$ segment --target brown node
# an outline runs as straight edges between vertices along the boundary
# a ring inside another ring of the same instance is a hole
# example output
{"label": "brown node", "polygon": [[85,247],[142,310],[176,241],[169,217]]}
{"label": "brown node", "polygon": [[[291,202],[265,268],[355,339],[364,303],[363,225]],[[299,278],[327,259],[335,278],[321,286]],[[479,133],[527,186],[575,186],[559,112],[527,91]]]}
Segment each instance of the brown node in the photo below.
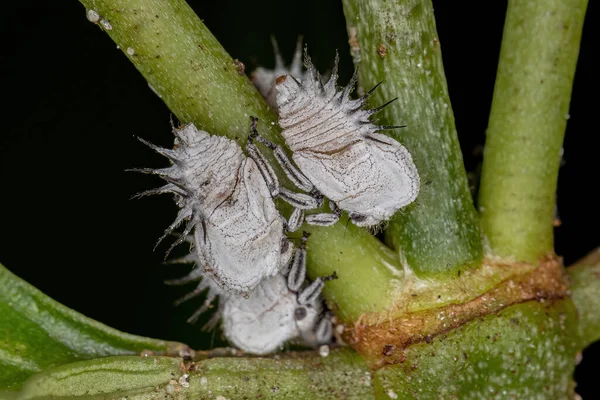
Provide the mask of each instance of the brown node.
{"label": "brown node", "polygon": [[[534,300],[539,301],[564,298],[569,290],[565,280],[562,259],[555,256],[549,256],[542,260],[539,266],[529,272],[515,275],[501,282],[489,291],[461,304],[451,304],[440,307],[414,312],[402,310],[380,313],[367,313],[360,316],[351,328],[344,331],[344,340],[363,356],[372,369],[378,369],[386,365],[402,363],[405,359],[404,350],[409,345],[422,342],[430,343],[439,335],[453,330],[471,321],[500,311],[508,306]],[[499,264],[498,268],[506,268],[506,264]],[[511,266],[519,269],[519,264]]]}

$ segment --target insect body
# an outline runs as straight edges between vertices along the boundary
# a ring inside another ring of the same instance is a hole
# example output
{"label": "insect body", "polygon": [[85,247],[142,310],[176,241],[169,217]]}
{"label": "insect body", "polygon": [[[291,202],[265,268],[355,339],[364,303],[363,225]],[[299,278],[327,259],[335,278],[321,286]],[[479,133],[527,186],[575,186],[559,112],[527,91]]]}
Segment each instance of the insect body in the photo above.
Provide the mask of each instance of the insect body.
{"label": "insect body", "polygon": [[[300,170],[295,170],[291,162],[280,162],[290,178],[302,189],[308,192],[315,188],[348,214],[355,224],[361,226],[372,226],[388,219],[399,209],[413,202],[418,195],[420,182],[419,175],[408,150],[395,140],[377,132],[392,127],[374,125],[368,118],[391,102],[375,109],[365,110],[364,106],[367,98],[374,88],[361,98],[353,100],[348,97],[356,82],[356,72],[348,86],[342,89],[336,88],[338,57],[328,82],[324,85],[309,57],[305,54],[305,64],[308,70],[305,78],[300,82],[290,75],[281,76],[276,81],[279,121],[286,144],[292,152],[292,158]],[[323,224],[333,223],[337,219],[333,217],[325,220]],[[279,148],[280,154],[286,154]]]}
{"label": "insect body", "polygon": [[284,234],[284,223],[275,206],[271,191],[253,159],[246,157],[237,143],[224,137],[214,136],[197,129],[191,124],[173,130],[176,137],[174,149],[164,149],[141,140],[157,152],[167,157],[173,163],[170,167],[162,169],[143,169],[137,171],[159,175],[168,182],[165,186],[144,192],[139,195],[173,193],[180,210],[174,223],[169,226],[161,240],[183,222],[187,221],[183,234],[171,247],[181,243],[192,230],[199,264],[205,274],[213,279],[224,291],[247,295],[265,278],[276,275],[280,268],[288,264],[293,250]]}
{"label": "insect body", "polygon": [[271,38],[275,56],[275,66],[272,70],[260,67],[253,71],[250,78],[253,83],[271,107],[276,108],[276,91],[274,86],[276,78],[282,75],[289,74],[299,79],[303,77],[302,64],[302,37],[298,39],[292,62],[289,67],[286,67],[278,48],[277,43],[273,37]]}
{"label": "insect body", "polygon": [[[230,297],[225,303],[222,316],[224,334],[235,346],[254,354],[266,354],[277,350],[284,342],[299,337],[311,338],[318,326],[322,309],[320,298],[316,297],[309,302],[302,304],[298,302],[298,295],[287,287],[285,277],[280,274],[263,281],[251,295],[246,299],[238,297]],[[327,341],[331,336],[331,329],[328,336]]]}
{"label": "insect body", "polygon": [[[295,250],[296,255],[289,271],[283,270],[274,276],[262,280],[247,298],[233,293],[226,293],[216,286],[206,277],[202,268],[195,268],[186,277],[167,282],[171,284],[182,284],[201,279],[200,283],[195,290],[177,301],[177,305],[207,291],[207,298],[203,306],[194,313],[187,322],[194,322],[199,316],[210,308],[215,298],[219,296],[219,308],[204,328],[213,329],[220,317],[222,321],[223,331],[227,339],[237,347],[249,353],[261,355],[273,352],[279,348],[287,341],[299,338],[307,345],[315,346],[332,342],[332,321],[323,309],[323,301],[320,295],[325,281],[334,277],[319,278],[308,285],[306,281],[306,252],[305,245],[308,235],[304,234],[301,247]],[[200,261],[195,251],[185,257],[171,261],[170,263],[196,263]],[[187,241],[193,242],[193,238],[188,237]]]}

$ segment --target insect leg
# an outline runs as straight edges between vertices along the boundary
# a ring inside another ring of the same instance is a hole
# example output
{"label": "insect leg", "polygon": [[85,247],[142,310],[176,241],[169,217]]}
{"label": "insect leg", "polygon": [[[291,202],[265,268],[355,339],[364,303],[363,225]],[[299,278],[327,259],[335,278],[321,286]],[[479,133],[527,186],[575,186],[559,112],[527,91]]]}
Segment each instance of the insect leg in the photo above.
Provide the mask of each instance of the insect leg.
{"label": "insect leg", "polygon": [[289,289],[295,292],[297,292],[300,288],[304,282],[306,277],[306,242],[310,234],[304,231],[300,247],[296,250],[293,262],[289,273],[287,277],[287,284]]}
{"label": "insect leg", "polygon": [[304,305],[312,302],[316,300],[319,295],[320,295],[326,281],[330,280],[337,279],[337,275],[335,272],[331,275],[326,277],[320,277],[316,279],[309,285],[301,291],[298,295],[298,303]]}
{"label": "insect leg", "polygon": [[290,217],[287,223],[285,228],[287,232],[294,232],[298,230],[302,225],[304,221],[304,213],[303,209],[295,208]]}
{"label": "insect leg", "polygon": [[251,133],[249,139],[255,140],[263,144],[273,151],[274,156],[288,178],[300,189],[306,192],[311,192],[315,189],[310,181],[291,161],[282,147],[269,141],[260,135],[256,129],[257,119],[252,117]]}
{"label": "insect leg", "polygon": [[317,342],[321,344],[327,343],[331,342],[331,339],[333,331],[333,325],[329,316],[325,315],[319,322],[316,329],[315,334]]}
{"label": "insect leg", "polygon": [[[254,143],[254,138],[252,134],[251,134],[248,139],[246,150],[249,156],[256,164],[268,187],[273,198],[279,195],[279,183],[275,173],[272,167],[258,148]],[[253,120],[253,124],[256,122]]]}
{"label": "insect leg", "polygon": [[336,223],[339,219],[341,215],[341,211],[337,205],[330,200],[329,203],[332,213],[322,213],[307,215],[305,218],[305,220],[308,224],[318,226],[330,226]]}
{"label": "insect leg", "polygon": [[317,209],[322,203],[322,198],[314,197],[310,195],[306,194],[293,192],[286,189],[280,186],[278,197],[296,208],[304,210]]}

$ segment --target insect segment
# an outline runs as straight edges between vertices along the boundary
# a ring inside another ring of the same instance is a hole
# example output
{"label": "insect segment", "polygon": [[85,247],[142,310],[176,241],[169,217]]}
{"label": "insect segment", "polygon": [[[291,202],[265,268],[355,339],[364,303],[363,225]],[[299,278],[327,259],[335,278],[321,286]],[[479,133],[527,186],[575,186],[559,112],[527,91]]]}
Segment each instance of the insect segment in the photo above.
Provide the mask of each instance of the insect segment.
{"label": "insect segment", "polygon": [[331,225],[339,219],[341,212],[333,202],[328,202],[333,213],[323,213],[304,215],[304,210],[312,210],[321,206],[323,200],[323,196],[301,172],[294,166],[281,146],[276,145],[262,137],[256,129],[258,118],[251,116],[251,127],[246,149],[250,157],[254,159],[264,177],[267,182],[271,182],[270,186],[279,186],[278,180],[273,170],[268,161],[254,143],[254,141],[260,142],[272,150],[277,161],[284,170],[289,179],[299,188],[310,193],[308,194],[294,193],[280,186],[277,195],[285,201],[295,207],[287,223],[287,230],[292,232],[300,228],[303,222],[315,225],[326,226]]}
{"label": "insect segment", "polygon": [[304,75],[302,68],[302,37],[299,37],[292,61],[289,68],[285,66],[284,61],[280,53],[276,40],[271,36],[271,41],[273,46],[275,57],[275,66],[273,70],[259,67],[250,74],[250,79],[271,107],[276,108],[276,91],[274,87],[276,78],[282,75],[290,74],[298,79],[302,79]]}
{"label": "insect segment", "polygon": [[[199,295],[207,289],[207,298],[202,307],[189,318],[187,322],[195,322],[199,316],[210,308],[216,296],[220,296],[218,309],[203,329],[213,329],[221,318],[225,337],[234,345],[246,352],[259,355],[270,353],[281,347],[285,342],[300,338],[305,345],[314,346],[331,343],[333,330],[329,313],[325,308],[320,294],[326,281],[337,276],[318,278],[310,284],[306,283],[306,250],[305,246],[308,234],[304,233],[301,245],[296,250],[296,255],[289,271],[283,271],[260,282],[247,299],[239,295],[224,292],[205,277],[203,268],[195,268],[186,277],[168,282],[170,284],[184,284],[203,279],[194,291],[178,300],[177,305]],[[194,252],[184,257],[169,262],[173,263],[194,263],[199,261],[197,253]]]}
{"label": "insect segment", "polygon": [[[274,275],[289,263],[293,249],[284,233],[284,221],[276,208],[272,195],[274,190],[277,195],[278,186],[276,181],[269,187],[253,159],[246,156],[238,144],[230,139],[211,135],[190,124],[174,129],[175,143],[174,149],[164,149],[140,139],[144,143],[158,153],[168,158],[172,163],[171,167],[160,169],[138,169],[134,171],[157,175],[167,181],[167,185],[138,194],[138,196],[168,193],[172,193],[180,209],[175,221],[169,226],[157,244],[183,222],[187,220],[183,233],[172,245],[167,252],[183,241],[192,231],[199,265],[203,273],[212,278],[222,290],[247,296],[263,279]],[[307,195],[286,192],[289,198],[311,203],[308,207],[313,207],[318,203]]]}
{"label": "insect segment", "polygon": [[248,299],[230,296],[226,301],[223,310],[223,330],[226,337],[236,346],[250,353],[261,355],[270,353],[281,347],[284,342],[299,338],[307,345],[314,346],[330,343],[332,339],[332,323],[320,294],[326,281],[337,276],[318,278],[310,284],[306,284],[306,254],[305,245],[308,234],[304,233],[301,247],[297,250],[295,261],[287,276],[279,274],[262,282]]}
{"label": "insect segment", "polygon": [[[356,84],[357,71],[346,88],[338,89],[336,85],[339,59],[337,55],[332,73],[326,84],[322,83],[320,75],[313,65],[305,49],[305,62],[307,72],[302,82],[288,74],[276,79],[276,97],[283,137],[292,154],[292,158],[298,168],[293,165],[281,147],[271,145],[279,162],[291,180],[304,191],[311,192],[314,188],[335,203],[335,207],[347,211],[351,220],[358,226],[373,226],[389,219],[398,210],[414,201],[419,193],[420,178],[409,151],[395,140],[378,132],[398,126],[376,126],[368,118],[395,100],[373,109],[364,109],[367,98],[376,89],[378,84],[366,94],[355,100],[350,99],[350,94]],[[321,222],[325,225],[335,222],[335,213]],[[317,217],[312,223],[320,223]]]}

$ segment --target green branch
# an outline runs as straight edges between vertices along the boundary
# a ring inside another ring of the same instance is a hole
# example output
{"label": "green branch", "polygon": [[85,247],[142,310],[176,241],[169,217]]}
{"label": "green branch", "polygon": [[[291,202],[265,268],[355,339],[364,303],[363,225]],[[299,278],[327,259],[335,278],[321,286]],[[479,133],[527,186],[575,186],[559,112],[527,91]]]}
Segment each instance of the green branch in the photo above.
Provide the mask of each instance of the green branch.
{"label": "green branch", "polygon": [[[277,117],[240,69],[184,0],[80,0],[99,27],[110,36],[176,116],[184,123],[193,122],[196,126],[213,134],[224,135],[244,143],[250,127],[250,116],[259,117],[259,131],[270,140],[282,143]],[[343,318],[354,319],[365,312],[389,309],[392,299],[386,295],[391,273],[398,266],[397,257],[379,253],[384,250],[377,239],[356,229],[346,229],[341,225],[329,230],[308,228],[313,234],[309,240],[310,256],[308,265],[309,275],[314,278],[336,270],[341,279],[326,284],[324,295],[332,302],[338,305]],[[375,289],[356,296],[347,296],[346,287],[364,287],[366,271],[369,271],[369,285]],[[331,255],[337,245],[341,246],[335,256]],[[287,181],[284,175],[280,174],[282,182]]]}
{"label": "green branch", "polygon": [[278,117],[268,106],[240,68],[223,48],[184,0],[80,0],[87,10],[88,19],[92,10],[101,18],[96,22],[112,39],[148,82],[149,86],[156,92],[182,123],[193,122],[199,128],[211,133],[225,136],[245,142],[250,126],[250,115],[259,117],[261,133],[273,141],[279,138],[276,122]]}
{"label": "green branch", "polygon": [[33,377],[25,383],[23,389],[16,399],[23,400],[30,399],[74,397],[84,400],[103,398],[136,400],[165,398],[188,399],[213,399],[217,398],[240,399],[247,398],[278,399],[330,399],[334,398],[355,399],[368,399],[373,398],[369,371],[364,363],[355,353],[346,349],[334,351],[326,358],[298,355],[284,356],[279,360],[264,358],[218,358],[205,360],[185,366],[179,358],[149,357],[114,357],[68,364]]}
{"label": "green branch", "polygon": [[457,136],[444,73],[439,40],[437,34],[431,1],[407,0],[388,2],[381,0],[343,0],[352,54],[359,71],[360,83],[363,91],[382,81],[382,85],[373,93],[372,106],[380,105],[398,96],[398,100],[378,114],[383,125],[408,125],[403,129],[390,130],[386,133],[395,138],[411,152],[421,177],[421,191],[415,203],[398,213],[395,219],[390,222],[386,235],[387,242],[401,253],[408,265],[417,273],[431,273],[448,272],[479,264],[482,254],[478,218],[472,202]]}
{"label": "green branch", "polygon": [[486,141],[479,202],[483,231],[494,254],[535,263],[538,258],[553,251],[553,216],[560,155],[569,109],[569,103],[587,0],[510,0],[508,6],[496,83]]}
{"label": "green branch", "polygon": [[577,309],[579,318],[579,327],[580,349],[583,349],[589,345],[600,339],[600,247],[583,259],[567,269],[567,273],[569,278],[569,288],[571,292],[571,297]]}

